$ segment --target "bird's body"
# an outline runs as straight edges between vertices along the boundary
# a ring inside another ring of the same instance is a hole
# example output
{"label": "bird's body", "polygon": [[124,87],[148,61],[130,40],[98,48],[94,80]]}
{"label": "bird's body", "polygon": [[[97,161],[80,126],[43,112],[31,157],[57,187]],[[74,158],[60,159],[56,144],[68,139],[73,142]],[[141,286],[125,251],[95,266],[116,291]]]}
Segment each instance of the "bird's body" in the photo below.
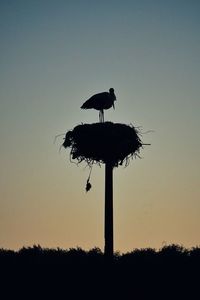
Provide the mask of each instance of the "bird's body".
{"label": "bird's body", "polygon": [[95,109],[100,111],[99,114],[100,122],[103,122],[104,120],[104,115],[103,111],[104,109],[108,109],[112,107],[112,105],[114,109],[114,101],[116,101],[116,97],[114,93],[114,89],[110,87],[109,92],[105,92],[99,93],[94,95],[84,102],[82,106],[80,107],[83,109]]}

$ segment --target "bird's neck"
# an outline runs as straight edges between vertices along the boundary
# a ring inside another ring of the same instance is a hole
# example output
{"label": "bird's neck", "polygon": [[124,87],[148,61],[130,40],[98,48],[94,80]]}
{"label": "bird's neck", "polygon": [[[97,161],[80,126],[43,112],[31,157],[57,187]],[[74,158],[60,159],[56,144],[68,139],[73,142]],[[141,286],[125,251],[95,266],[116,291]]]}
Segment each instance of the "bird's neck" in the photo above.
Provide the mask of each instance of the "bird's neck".
{"label": "bird's neck", "polygon": [[114,93],[115,92],[110,92],[110,94],[115,101],[116,97]]}

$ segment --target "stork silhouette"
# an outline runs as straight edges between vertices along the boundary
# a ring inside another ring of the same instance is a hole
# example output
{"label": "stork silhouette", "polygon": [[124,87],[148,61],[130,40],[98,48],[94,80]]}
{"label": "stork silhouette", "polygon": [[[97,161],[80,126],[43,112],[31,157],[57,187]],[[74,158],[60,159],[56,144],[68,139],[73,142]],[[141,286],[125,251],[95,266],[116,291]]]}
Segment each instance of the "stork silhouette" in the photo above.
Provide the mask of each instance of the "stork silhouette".
{"label": "stork silhouette", "polygon": [[99,110],[99,120],[100,122],[104,122],[104,110],[107,109],[111,108],[113,105],[113,107],[115,110],[114,101],[116,101],[116,97],[114,93],[114,89],[110,87],[109,92],[105,92],[99,93],[94,95],[84,102],[82,106],[81,105],[81,109],[94,109]]}

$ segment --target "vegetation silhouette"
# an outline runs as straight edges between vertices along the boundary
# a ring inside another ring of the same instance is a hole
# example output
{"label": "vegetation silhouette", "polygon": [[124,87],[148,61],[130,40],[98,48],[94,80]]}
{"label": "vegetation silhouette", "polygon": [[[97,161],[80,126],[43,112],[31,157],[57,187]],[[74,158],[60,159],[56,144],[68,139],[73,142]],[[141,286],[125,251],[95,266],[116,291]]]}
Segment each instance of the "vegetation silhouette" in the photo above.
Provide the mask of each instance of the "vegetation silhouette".
{"label": "vegetation silhouette", "polygon": [[1,283],[2,291],[6,289],[7,298],[14,292],[15,297],[29,294],[34,295],[37,299],[53,297],[56,299],[163,299],[199,299],[199,279],[200,257],[200,247],[195,247],[187,249],[179,245],[172,244],[164,247],[157,251],[151,248],[137,249],[123,254],[115,253],[112,263],[108,262],[99,248],[94,248],[88,251],[85,251],[79,247],[66,250],[58,248],[54,249],[46,248],[42,248],[39,244],[32,247],[24,247],[18,251],[0,249]]}

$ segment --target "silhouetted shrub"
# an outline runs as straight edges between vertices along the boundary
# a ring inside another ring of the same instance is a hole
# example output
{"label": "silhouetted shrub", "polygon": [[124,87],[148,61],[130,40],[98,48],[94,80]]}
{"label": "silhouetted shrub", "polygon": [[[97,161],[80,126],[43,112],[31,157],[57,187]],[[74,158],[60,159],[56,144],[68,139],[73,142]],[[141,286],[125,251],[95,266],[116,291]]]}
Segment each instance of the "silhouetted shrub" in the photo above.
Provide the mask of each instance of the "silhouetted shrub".
{"label": "silhouetted shrub", "polygon": [[[122,254],[116,253],[112,264],[107,263],[102,252],[99,248],[94,248],[88,251],[85,251],[79,247],[66,250],[43,248],[39,244],[32,247],[25,247],[18,251],[0,249],[0,256],[1,278],[1,292],[7,282],[10,288],[6,289],[6,293],[14,291],[14,298],[7,297],[7,299],[18,299],[26,288],[32,293],[36,293],[35,297],[38,299],[42,298],[41,291],[44,293],[43,299],[51,298],[54,290],[54,299],[107,299],[105,295],[110,294],[110,299],[116,298],[129,299],[198,299],[199,287],[200,247],[195,247],[189,250],[181,246],[172,244],[164,247],[158,251],[150,248],[140,249],[135,249],[131,252]],[[16,296],[16,291],[20,291],[20,295]]]}

